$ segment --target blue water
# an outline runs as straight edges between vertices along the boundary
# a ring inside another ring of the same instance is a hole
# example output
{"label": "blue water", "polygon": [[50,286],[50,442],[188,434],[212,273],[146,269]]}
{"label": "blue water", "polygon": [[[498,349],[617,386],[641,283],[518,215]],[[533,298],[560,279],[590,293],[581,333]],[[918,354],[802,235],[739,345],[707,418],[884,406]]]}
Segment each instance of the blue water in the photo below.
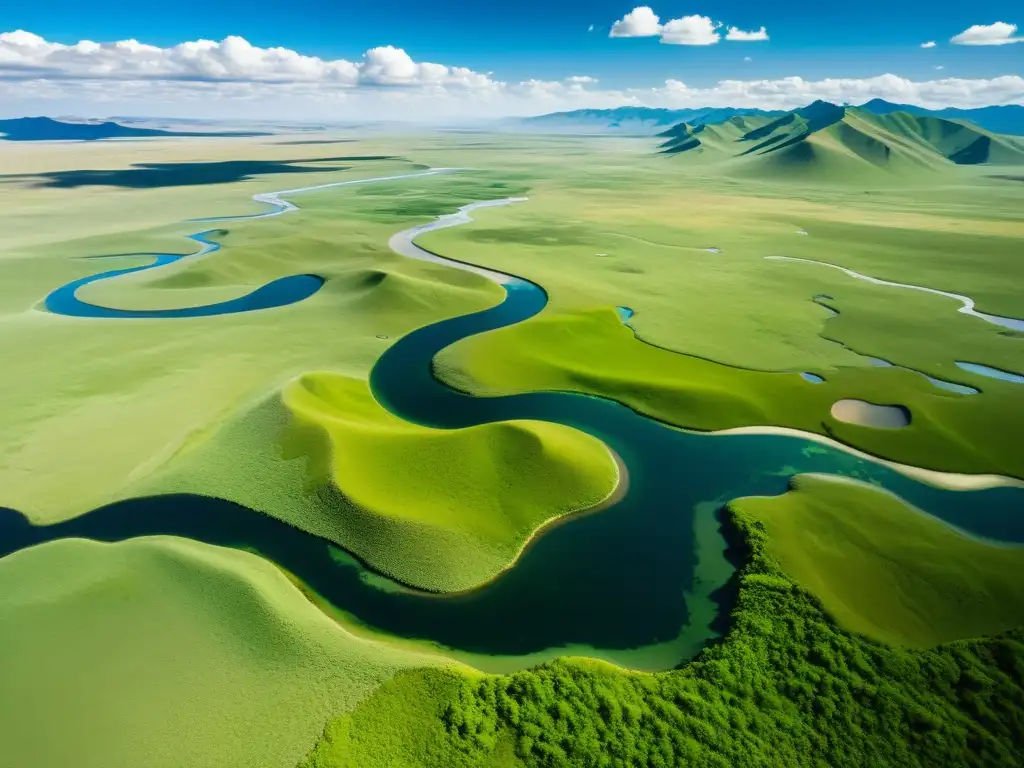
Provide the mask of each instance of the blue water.
{"label": "blue water", "polygon": [[821,383],[825,381],[823,377],[813,373],[807,372],[803,372],[799,374],[803,379],[811,383]]}
{"label": "blue water", "polygon": [[960,361],[956,361],[956,365],[962,369],[975,374],[983,376],[1002,380],[1017,384],[1024,384],[1024,376],[1016,373],[1003,370],[980,364]]}
{"label": "blue water", "polygon": [[281,307],[299,302],[315,294],[325,282],[322,277],[315,275],[293,275],[275,280],[241,297],[208,305],[158,310],[128,310],[95,305],[77,298],[77,290],[85,285],[120,276],[160,268],[188,258],[195,258],[218,251],[222,246],[208,238],[214,230],[189,235],[189,239],[201,244],[203,248],[194,254],[137,254],[141,256],[153,256],[153,262],[145,265],[107,271],[75,280],[51,292],[45,299],[45,307],[49,312],[74,317],[135,319],[154,318],[190,318],[232,314]]}
{"label": "blue water", "polygon": [[973,387],[967,385],[963,385],[932,377],[922,373],[931,384],[942,389],[960,394],[969,395],[978,394],[979,390]]}

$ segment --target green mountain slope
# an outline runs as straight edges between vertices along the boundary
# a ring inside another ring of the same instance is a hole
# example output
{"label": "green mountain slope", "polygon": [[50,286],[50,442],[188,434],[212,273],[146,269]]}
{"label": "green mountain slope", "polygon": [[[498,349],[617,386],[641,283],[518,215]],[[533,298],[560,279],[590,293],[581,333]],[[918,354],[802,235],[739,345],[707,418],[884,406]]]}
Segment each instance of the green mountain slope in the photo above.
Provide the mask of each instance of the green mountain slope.
{"label": "green mountain slope", "polygon": [[876,98],[859,106],[859,108],[876,114],[883,115],[895,112],[904,112],[914,115],[929,116],[972,123],[994,133],[1019,136],[1024,134],[1024,106],[1017,105],[990,106],[971,109],[949,108],[930,110],[916,105],[898,104]]}
{"label": "green mountain slope", "polygon": [[684,121],[692,125],[719,123],[735,116],[781,116],[782,111],[767,111],[751,108],[712,108],[668,109],[629,106],[612,109],[583,109],[566,112],[560,112],[511,120],[517,129],[560,132],[626,133],[640,135],[654,135],[665,128]]}
{"label": "green mountain slope", "polygon": [[882,115],[865,110],[819,101],[775,118],[764,116],[737,116],[719,123],[696,125],[682,122],[659,135],[666,140],[659,146],[662,153],[684,156],[688,162],[724,162],[732,173],[745,176],[829,180],[877,177],[881,174],[906,178],[948,170],[957,165],[1024,165],[1024,140],[992,133],[970,123],[897,111]]}

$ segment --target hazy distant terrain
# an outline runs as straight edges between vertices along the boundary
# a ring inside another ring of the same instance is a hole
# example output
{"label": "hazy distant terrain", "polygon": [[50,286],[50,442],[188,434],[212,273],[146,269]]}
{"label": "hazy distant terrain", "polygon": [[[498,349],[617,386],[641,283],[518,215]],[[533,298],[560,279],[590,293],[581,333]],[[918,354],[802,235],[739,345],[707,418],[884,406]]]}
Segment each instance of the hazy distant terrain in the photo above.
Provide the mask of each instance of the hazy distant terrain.
{"label": "hazy distant terrain", "polygon": [[[523,129],[539,131],[613,133],[648,135],[659,133],[663,128],[676,123],[685,122],[693,126],[723,122],[733,117],[775,117],[784,114],[785,110],[766,111],[760,109],[740,108],[660,109],[641,107],[623,107],[614,109],[585,109],[547,114],[507,122]],[[1007,134],[1024,135],[1024,105],[998,106],[973,109],[947,109],[931,110],[917,106],[894,104],[878,98],[859,106],[863,110],[880,115],[899,111],[917,115],[969,121],[991,132]]]}
{"label": "hazy distant terrain", "polygon": [[41,141],[70,140],[91,141],[118,138],[185,137],[243,137],[261,135],[250,131],[242,132],[237,131],[219,132],[178,131],[128,126],[113,121],[91,122],[76,122],[62,121],[47,117],[26,117],[10,119],[0,119],[0,140],[17,141]]}

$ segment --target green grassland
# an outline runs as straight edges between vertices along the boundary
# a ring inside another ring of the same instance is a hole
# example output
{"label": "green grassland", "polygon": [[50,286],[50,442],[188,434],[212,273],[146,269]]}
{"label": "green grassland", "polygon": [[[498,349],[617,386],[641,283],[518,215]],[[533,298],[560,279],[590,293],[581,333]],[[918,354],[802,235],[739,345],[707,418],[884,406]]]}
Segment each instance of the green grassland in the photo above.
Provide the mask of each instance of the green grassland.
{"label": "green grassland", "polygon": [[[744,564],[736,578],[738,593],[726,638],[680,670],[654,674],[633,673],[589,659],[567,658],[510,675],[477,678],[428,670],[402,671],[353,710],[335,719],[302,767],[481,766],[705,765],[732,768],[740,766],[1015,765],[1024,719],[1024,637],[1019,629],[986,639],[955,642],[928,649],[896,648],[840,628],[805,585],[782,569],[765,526],[748,511],[753,500],[741,500],[726,508],[725,526]],[[800,492],[816,497],[823,487],[813,483]],[[837,533],[843,547],[857,546],[844,538],[849,528]]]}
{"label": "green grassland", "polygon": [[[929,187],[810,185],[796,187],[754,181],[738,184],[695,166],[675,166],[668,182],[664,156],[659,167],[637,159],[628,180],[607,166],[586,171],[566,168],[561,176],[537,184],[528,203],[502,210],[474,229],[435,231],[420,239],[425,247],[521,275],[544,286],[551,300],[543,314],[518,326],[462,341],[439,355],[438,375],[461,389],[489,395],[535,389],[570,389],[608,396],[676,425],[704,430],[767,423],[832,434],[859,448],[907,463],[963,472],[999,472],[1021,477],[1024,467],[1011,442],[1021,426],[1020,386],[967,373],[953,363],[963,359],[1015,371],[1024,370],[1024,350],[1008,330],[959,313],[956,300],[914,291],[874,285],[822,266],[764,259],[771,254],[823,260],[884,279],[910,282],[971,295],[980,310],[1024,318],[1024,305],[1015,287],[1023,278],[1024,225],[1019,216],[1024,190],[970,168]],[[897,434],[835,423],[828,414],[832,401],[845,397],[906,404],[915,413],[912,427]],[[983,394],[970,397],[949,393],[906,370],[874,369],[863,356],[879,357],[948,381],[974,386]],[[630,322],[641,342],[616,324],[612,307],[625,305],[636,311]],[[821,374],[827,383],[812,386],[795,375],[802,370]],[[826,293],[837,317],[811,299]],[[608,166],[630,150],[622,148],[604,157]]]}
{"label": "green grassland", "polygon": [[[976,474],[993,473],[1024,478],[1024,457],[1012,449],[1024,423],[1014,384],[999,382],[984,385],[985,396],[965,397],[935,388],[924,378],[906,370],[847,367],[836,370],[817,367],[810,368],[826,377],[825,383],[811,384],[794,373],[765,372],[731,367],[697,357],[675,353],[638,341],[611,308],[572,312],[546,312],[530,322],[459,342],[439,356],[435,369],[442,379],[461,389],[486,394],[543,389],[582,391],[616,399],[644,414],[672,424],[700,430],[714,430],[756,425],[780,425],[835,437],[851,445],[895,461],[933,469]],[[877,403],[901,403],[910,406],[914,420],[906,429],[882,431],[838,421],[829,412],[834,401],[850,397]]]}
{"label": "green grassland", "polygon": [[127,766],[218,768],[291,768],[309,751],[329,716],[351,710],[398,670],[437,663],[430,657],[351,637],[313,606],[278,568],[254,555],[165,536],[108,544],[68,538],[19,552],[0,561],[0,714],[0,765],[11,768],[75,765],[84,768]]}
{"label": "green grassland", "polygon": [[[162,226],[148,233],[55,242],[0,261],[0,350],[6,361],[4,402],[0,410],[0,504],[24,510],[36,523],[64,519],[122,496],[189,454],[225,425],[263,402],[291,379],[310,370],[328,370],[364,377],[391,339],[435,320],[487,307],[500,299],[500,290],[479,277],[395,256],[386,247],[387,238],[396,231],[485,195],[501,196],[501,183],[483,175],[473,179],[449,177],[390,182],[384,188],[358,187],[303,195],[303,211],[271,219],[232,222],[218,238],[225,248],[205,258],[95,286],[91,299],[122,307],[183,306],[245,293],[270,280],[290,274],[317,273],[328,279],[322,291],[303,303],[270,311],[184,320],[86,320],[53,315],[33,308],[48,292],[67,281],[109,268],[112,262],[75,258],[84,255],[160,250],[187,251],[194,243],[170,237],[204,228],[194,223]],[[345,174],[329,174],[316,181],[340,180]],[[215,205],[197,213],[221,213]],[[369,166],[358,175],[375,175]],[[256,189],[236,190],[246,197]],[[117,219],[116,206],[106,215]],[[115,259],[116,267],[132,261]]]}
{"label": "green grassland", "polygon": [[[545,519],[601,500],[615,479],[603,446],[581,434],[533,423],[500,424],[443,434],[395,422],[370,397],[365,378],[393,339],[431,322],[496,305],[502,291],[479,276],[394,256],[385,245],[393,233],[477,200],[529,194],[529,203],[480,212],[477,224],[426,234],[420,243],[445,255],[525,276],[549,292],[549,308],[521,326],[465,340],[439,356],[438,370],[447,380],[476,393],[558,388],[601,394],[673,423],[702,429],[774,423],[823,432],[874,453],[929,467],[1024,476],[1014,438],[1024,425],[1021,388],[959,370],[958,359],[1024,372],[1020,338],[957,311],[949,299],[866,284],[823,266],[766,260],[768,254],[820,259],[875,276],[967,293],[987,312],[1021,317],[1023,186],[992,166],[946,168],[922,182],[913,174],[856,174],[844,185],[831,174],[722,173],[716,165],[658,154],[650,140],[469,136],[370,141],[344,151],[394,159],[352,162],[349,170],[271,175],[191,187],[69,189],[0,179],[0,224],[10,227],[0,255],[0,357],[7,361],[0,417],[0,500],[41,524],[66,519],[112,500],[153,493],[193,492],[235,500],[351,548],[381,570],[431,589],[462,589],[501,570]],[[1009,554],[978,564],[991,550],[860,489],[838,504],[814,483],[780,499],[737,502],[726,511],[726,530],[744,561],[726,638],[679,671],[644,675],[586,659],[564,659],[510,675],[486,677],[386,643],[354,638],[303,597],[276,568],[251,555],[163,539],[109,545],[63,540],[0,560],[0,741],[17,766],[93,765],[328,766],[777,765],[1011,765],[1024,727],[1024,639],[1020,632],[930,647],[962,635],[951,612],[970,617],[970,634],[1009,627],[1020,601],[1002,596]],[[93,262],[80,256],[192,250],[184,235],[205,227],[182,219],[256,212],[252,193],[413,170],[426,165],[472,168],[454,175],[297,195],[302,211],[271,219],[211,224],[223,251],[160,270],[88,286],[81,298],[123,308],[181,307],[232,298],[285,274],[319,273],[327,283],[308,301],[271,311],[184,320],[83,320],[40,312],[38,302],[55,287],[105,268],[140,263],[138,255]],[[896,556],[859,587],[883,590],[891,583],[920,599],[915,617],[887,623],[827,574],[845,549],[862,566]],[[154,163],[296,158],[294,147],[163,142],[140,145]],[[915,416],[909,429],[883,432],[830,421],[830,403],[844,396],[906,404]],[[75,147],[13,154],[17,174],[139,162],[129,145],[105,145],[88,161]],[[873,355],[982,390],[972,397],[943,392],[910,371],[871,368],[861,355]],[[810,564],[784,546],[820,526],[833,544]],[[920,563],[922,541],[950,550],[948,571]],[[851,508],[879,521],[867,534],[840,516]],[[487,495],[514,482],[515,509]],[[779,528],[780,509],[816,519]],[[824,148],[851,162],[847,136]],[[841,314],[834,318],[811,298],[822,292]],[[630,329],[614,313],[621,304],[636,310]],[[922,647],[897,648],[847,628]],[[487,511],[485,516],[463,517],[454,502]],[[803,382],[798,371],[821,373],[825,384]],[[558,477],[555,497],[539,478]]]}
{"label": "green grassland", "polygon": [[374,400],[365,381],[337,375],[312,373],[290,383],[283,392],[284,403],[294,417],[295,451],[307,454],[307,466],[322,468],[321,484],[334,486],[348,503],[318,528],[376,569],[405,583],[434,590],[451,591],[477,586],[507,567],[538,528],[559,517],[598,504],[615,490],[619,472],[607,448],[598,440],[568,427],[540,422],[502,422],[457,430],[436,430],[411,425],[390,414]]}
{"label": "green grassland", "polygon": [[1024,594],[1019,587],[1024,574],[1024,548],[993,546],[964,536],[938,521],[907,506],[896,497],[869,486],[816,476],[797,476],[789,492],[779,497],[743,499],[732,503],[737,512],[762,525],[767,537],[766,552],[783,570],[815,596],[843,628],[893,644],[926,647],[954,640],[995,634],[1024,623]]}

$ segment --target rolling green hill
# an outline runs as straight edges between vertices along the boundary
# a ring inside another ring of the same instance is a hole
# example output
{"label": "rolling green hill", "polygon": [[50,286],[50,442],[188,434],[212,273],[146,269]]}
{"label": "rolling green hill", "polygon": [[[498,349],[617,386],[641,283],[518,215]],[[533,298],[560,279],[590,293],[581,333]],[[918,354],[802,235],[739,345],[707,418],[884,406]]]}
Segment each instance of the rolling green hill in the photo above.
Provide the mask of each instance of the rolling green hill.
{"label": "rolling green hill", "polygon": [[880,115],[899,112],[970,122],[994,133],[1016,135],[1024,135],[1024,106],[1014,105],[989,106],[971,109],[949,108],[931,110],[915,105],[893,103],[877,98],[858,106],[859,108]]}
{"label": "rolling green hill", "polygon": [[818,101],[773,119],[764,115],[736,116],[719,123],[695,125],[682,122],[659,135],[665,140],[659,148],[664,154],[682,155],[692,162],[727,162],[735,175],[784,179],[795,178],[812,180],[853,179],[877,176],[881,173],[908,178],[927,172],[940,172],[958,165],[1024,165],[1024,140],[992,133],[972,124],[944,118],[897,111],[882,115],[865,110]]}

